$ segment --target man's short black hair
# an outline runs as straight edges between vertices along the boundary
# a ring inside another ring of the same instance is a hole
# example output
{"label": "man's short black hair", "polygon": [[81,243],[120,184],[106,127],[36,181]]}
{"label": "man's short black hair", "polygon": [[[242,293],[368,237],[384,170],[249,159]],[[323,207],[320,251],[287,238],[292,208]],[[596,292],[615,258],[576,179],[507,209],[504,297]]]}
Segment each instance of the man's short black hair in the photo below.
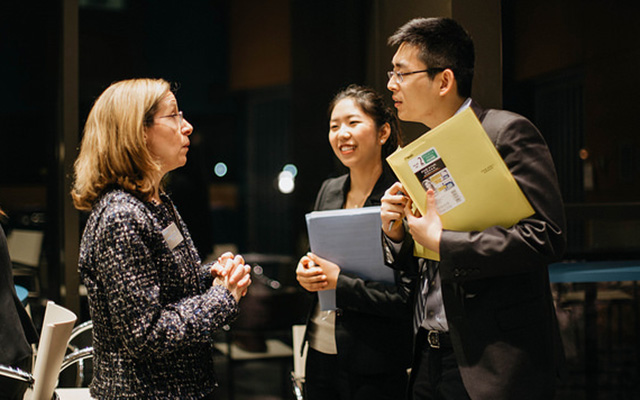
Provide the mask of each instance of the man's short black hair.
{"label": "man's short black hair", "polygon": [[420,52],[420,60],[429,68],[448,68],[453,71],[458,87],[458,94],[465,98],[471,96],[471,91],[474,71],[475,55],[473,42],[470,36],[464,28],[454,20],[449,18],[439,17],[435,18],[420,18],[412,19],[397,30],[388,40],[388,45],[398,46],[404,43],[417,47]]}

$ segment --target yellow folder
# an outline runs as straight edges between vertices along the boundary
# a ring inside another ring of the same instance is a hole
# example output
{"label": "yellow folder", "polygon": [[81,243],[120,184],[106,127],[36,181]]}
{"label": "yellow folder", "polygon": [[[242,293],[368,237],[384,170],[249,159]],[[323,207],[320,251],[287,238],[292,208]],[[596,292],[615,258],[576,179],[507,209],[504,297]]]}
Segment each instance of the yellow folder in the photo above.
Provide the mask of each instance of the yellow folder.
{"label": "yellow folder", "polygon": [[[417,208],[423,215],[426,211],[426,188],[432,187],[436,194],[436,205],[444,229],[458,231],[478,231],[497,225],[507,228],[521,220],[534,214],[533,209],[519,187],[471,108],[467,108],[423,135],[405,147],[398,149],[388,157],[387,161]],[[439,260],[438,254],[423,247],[416,242],[414,252],[415,256]]]}

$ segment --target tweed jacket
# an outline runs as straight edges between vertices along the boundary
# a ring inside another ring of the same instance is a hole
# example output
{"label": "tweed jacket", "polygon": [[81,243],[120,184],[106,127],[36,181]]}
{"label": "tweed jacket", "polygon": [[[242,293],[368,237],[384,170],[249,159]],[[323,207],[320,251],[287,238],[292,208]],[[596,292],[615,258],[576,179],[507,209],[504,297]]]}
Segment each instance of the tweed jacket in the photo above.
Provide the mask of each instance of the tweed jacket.
{"label": "tweed jacket", "polygon": [[[366,281],[356,275],[341,271],[338,278],[336,290],[336,316],[335,333],[339,366],[345,370],[361,374],[377,374],[400,370],[404,371],[409,367],[411,360],[411,337],[412,333],[411,320],[412,304],[410,296],[411,289],[414,282],[407,273],[396,273],[396,285],[371,281]],[[318,193],[314,209],[317,211],[343,208],[350,185],[349,174],[338,177],[324,181]],[[386,189],[397,180],[389,168],[385,167],[372,192],[365,202],[364,207],[380,205],[380,199]],[[314,294],[311,311],[315,309],[318,296]]]}
{"label": "tweed jacket", "polygon": [[[471,106],[520,187],[536,212],[533,216],[526,218],[509,228],[494,226],[479,232],[461,232],[444,230],[441,237],[439,270],[442,284],[443,301],[451,338],[465,388],[474,400],[549,399],[554,397],[556,380],[564,360],[564,355],[552,298],[548,273],[548,264],[561,259],[565,246],[565,227],[564,210],[554,165],[544,139],[534,125],[522,116],[502,110],[485,110],[473,101]],[[413,255],[413,241],[407,230],[400,252],[394,254],[384,239],[386,261],[390,266],[403,270],[415,270],[419,262]]]}
{"label": "tweed jacket", "polygon": [[[229,291],[220,285],[213,286],[208,266],[202,265],[187,229],[168,196],[162,195],[162,204],[145,203],[125,191],[116,189],[107,192],[93,207],[82,237],[79,260],[79,272],[88,293],[90,315],[93,321],[94,375],[90,391],[95,399],[135,398],[154,399],[200,399],[211,394],[217,385],[214,373],[212,333],[237,315],[237,303]],[[173,223],[178,226],[184,239],[172,249],[162,231]]]}

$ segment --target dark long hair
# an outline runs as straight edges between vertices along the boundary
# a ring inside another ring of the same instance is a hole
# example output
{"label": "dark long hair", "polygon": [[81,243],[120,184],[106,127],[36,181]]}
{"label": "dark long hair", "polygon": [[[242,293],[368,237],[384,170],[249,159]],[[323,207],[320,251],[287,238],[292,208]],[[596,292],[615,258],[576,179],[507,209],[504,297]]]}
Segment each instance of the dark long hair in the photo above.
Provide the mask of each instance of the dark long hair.
{"label": "dark long hair", "polygon": [[373,119],[378,130],[387,122],[390,126],[390,135],[382,147],[381,156],[384,165],[387,156],[394,152],[398,146],[402,145],[401,133],[397,116],[393,109],[386,104],[382,96],[370,87],[352,84],[339,92],[334,96],[329,105],[328,112],[328,117],[331,118],[331,114],[337,103],[342,100],[348,98],[353,99],[356,103],[367,115]]}

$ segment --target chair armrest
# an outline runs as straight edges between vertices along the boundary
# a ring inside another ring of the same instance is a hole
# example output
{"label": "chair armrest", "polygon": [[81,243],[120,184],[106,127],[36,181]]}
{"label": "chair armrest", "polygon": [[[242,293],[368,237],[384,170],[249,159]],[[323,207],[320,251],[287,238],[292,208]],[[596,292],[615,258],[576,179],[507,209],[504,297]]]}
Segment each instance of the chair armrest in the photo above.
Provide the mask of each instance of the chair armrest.
{"label": "chair armrest", "polygon": [[33,375],[18,368],[11,367],[3,365],[0,365],[0,375],[13,379],[28,383],[30,387],[33,385],[34,381]]}
{"label": "chair armrest", "polygon": [[88,359],[93,357],[93,347],[88,347],[81,349],[77,350],[65,356],[61,365],[60,372],[64,371],[67,368],[77,362],[83,360]]}
{"label": "chair armrest", "polygon": [[85,332],[89,331],[93,329],[93,324],[92,320],[88,320],[81,324],[73,328],[73,329],[69,338],[68,343],[68,349],[72,351],[74,351],[78,350],[78,347],[73,345],[72,343],[75,338]]}

